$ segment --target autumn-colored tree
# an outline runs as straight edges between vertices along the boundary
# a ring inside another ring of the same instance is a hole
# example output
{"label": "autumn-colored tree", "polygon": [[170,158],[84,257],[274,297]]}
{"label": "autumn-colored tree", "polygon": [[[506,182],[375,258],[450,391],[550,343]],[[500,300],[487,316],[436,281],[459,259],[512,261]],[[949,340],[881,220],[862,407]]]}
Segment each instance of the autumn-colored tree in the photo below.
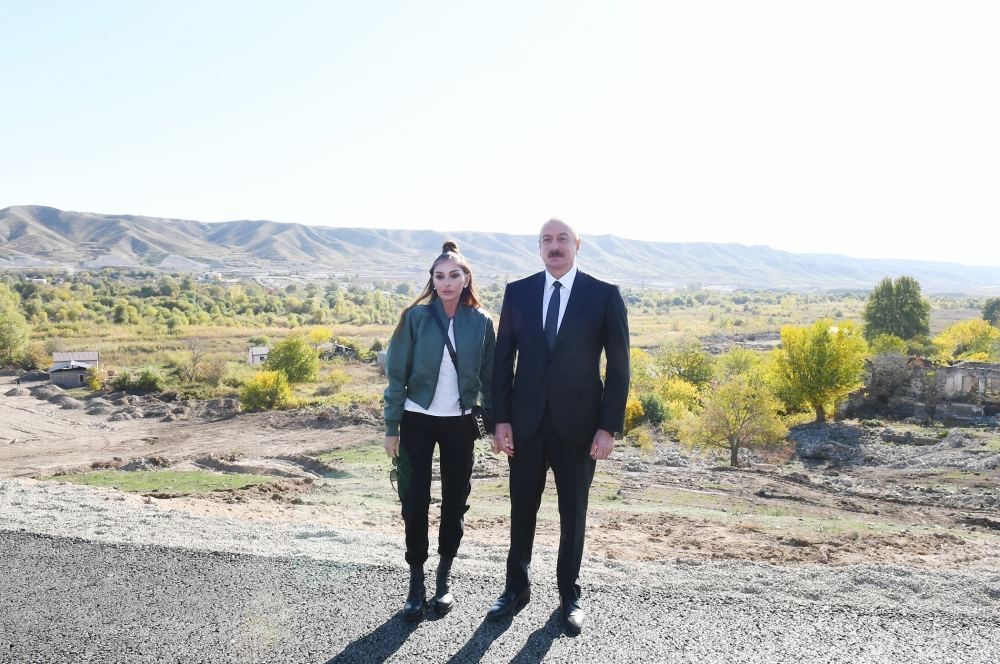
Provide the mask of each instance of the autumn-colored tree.
{"label": "autumn-colored tree", "polygon": [[22,354],[28,343],[30,330],[26,321],[19,309],[20,296],[12,291],[4,284],[0,283],[0,366],[16,364],[21,358]]}
{"label": "autumn-colored tree", "polygon": [[934,344],[939,350],[936,359],[944,362],[960,360],[977,361],[992,361],[1000,358],[1000,329],[991,325],[988,321],[981,319],[971,319],[954,323],[933,339]]}
{"label": "autumn-colored tree", "polygon": [[825,422],[826,408],[861,385],[864,374],[864,360],[869,348],[855,325],[849,321],[835,327],[831,319],[822,319],[807,327],[786,326],[781,329],[782,347],[775,351],[774,376],[778,383],[778,392],[789,407],[808,405],[816,414],[816,422]]}
{"label": "autumn-colored tree", "polygon": [[778,414],[780,404],[762,381],[754,379],[750,376],[737,374],[712,383],[706,394],[700,414],[687,420],[682,430],[682,440],[700,446],[719,447],[730,451],[730,465],[738,466],[738,455],[741,448],[749,449],[777,444],[785,439],[787,431]]}

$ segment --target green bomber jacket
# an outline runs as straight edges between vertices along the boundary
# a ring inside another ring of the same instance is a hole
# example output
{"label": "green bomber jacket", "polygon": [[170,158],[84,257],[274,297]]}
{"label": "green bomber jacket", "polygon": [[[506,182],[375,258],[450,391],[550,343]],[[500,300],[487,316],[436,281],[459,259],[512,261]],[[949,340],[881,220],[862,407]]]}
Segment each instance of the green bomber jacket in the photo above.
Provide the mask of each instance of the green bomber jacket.
{"label": "green bomber jacket", "polygon": [[[425,408],[429,407],[435,393],[445,346],[444,337],[432,314],[431,306],[436,308],[445,326],[448,320],[440,300],[436,298],[428,303],[415,306],[406,312],[388,347],[385,367],[388,385],[384,392],[384,416],[387,436],[399,435],[399,427],[407,398]],[[489,415],[492,411],[492,378],[495,344],[495,334],[492,318],[483,310],[459,304],[454,317],[454,332],[459,371],[459,388],[462,402],[467,409],[479,404]]]}

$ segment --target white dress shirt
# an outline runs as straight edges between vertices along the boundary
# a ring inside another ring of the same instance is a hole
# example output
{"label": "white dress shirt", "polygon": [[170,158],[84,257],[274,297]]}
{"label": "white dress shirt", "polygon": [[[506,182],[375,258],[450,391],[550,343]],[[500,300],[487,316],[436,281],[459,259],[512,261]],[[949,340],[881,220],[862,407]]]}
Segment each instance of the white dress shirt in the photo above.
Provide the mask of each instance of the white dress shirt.
{"label": "white dress shirt", "polygon": [[561,285],[558,319],[557,320],[557,333],[563,319],[569,299],[570,293],[578,271],[577,265],[575,265],[564,275],[557,279],[546,270],[545,273],[545,286],[543,291],[542,314],[542,328],[544,331],[546,321],[548,304],[554,291],[553,285],[555,281],[559,281]]}

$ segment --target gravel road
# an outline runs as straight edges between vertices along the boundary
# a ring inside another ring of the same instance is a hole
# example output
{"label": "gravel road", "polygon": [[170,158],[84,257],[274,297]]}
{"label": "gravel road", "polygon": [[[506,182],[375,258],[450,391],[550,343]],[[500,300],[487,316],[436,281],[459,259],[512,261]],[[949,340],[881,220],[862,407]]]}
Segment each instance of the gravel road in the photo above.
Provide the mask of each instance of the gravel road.
{"label": "gravel road", "polygon": [[510,622],[483,623],[483,613],[500,588],[504,550],[469,541],[456,564],[456,608],[450,615],[409,627],[398,619],[406,575],[399,538],[314,527],[307,519],[275,521],[196,516],[166,509],[162,503],[99,489],[15,480],[0,482],[0,661],[7,662],[582,662],[996,662],[1000,656],[1000,571],[976,569],[945,571],[882,566],[781,567],[733,561],[711,563],[680,560],[646,563],[588,560],[582,576],[589,622],[581,637],[562,634],[554,585],[554,552],[543,548],[536,554],[533,601]]}

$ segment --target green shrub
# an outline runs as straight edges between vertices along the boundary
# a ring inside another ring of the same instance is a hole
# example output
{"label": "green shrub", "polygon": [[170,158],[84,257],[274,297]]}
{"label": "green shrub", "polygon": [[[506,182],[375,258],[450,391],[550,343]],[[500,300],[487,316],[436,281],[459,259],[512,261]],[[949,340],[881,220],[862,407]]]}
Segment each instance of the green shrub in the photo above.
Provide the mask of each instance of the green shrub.
{"label": "green shrub", "polygon": [[640,396],[640,401],[642,405],[643,415],[640,420],[642,422],[648,422],[653,425],[659,425],[666,417],[666,409],[662,400],[657,394],[645,394]]}
{"label": "green shrub", "polygon": [[156,369],[152,367],[146,367],[140,371],[137,384],[138,389],[145,392],[162,391],[164,384],[164,379],[161,373]]}
{"label": "green shrub", "polygon": [[164,378],[158,369],[151,367],[147,367],[140,369],[134,369],[126,367],[109,381],[114,390],[133,393],[138,392],[145,392],[162,391],[164,384]]}
{"label": "green shrub", "polygon": [[228,369],[226,376],[222,380],[222,384],[231,388],[240,389],[256,375],[256,371],[247,364],[240,363],[231,365]]}
{"label": "green shrub", "polygon": [[106,371],[97,367],[89,367],[86,372],[86,383],[91,390],[98,391],[102,389],[108,376]]}
{"label": "green shrub", "polygon": [[286,375],[280,371],[265,370],[259,372],[243,386],[240,395],[240,400],[244,410],[253,412],[285,407],[292,403],[292,392]]}
{"label": "green shrub", "polygon": [[626,437],[626,441],[633,446],[638,447],[645,452],[651,452],[654,447],[654,436],[648,426],[641,426],[631,430]]}
{"label": "green shrub", "polygon": [[352,381],[352,377],[347,372],[340,369],[335,369],[331,372],[329,384],[332,395],[339,392],[344,386]]}
{"label": "green shrub", "polygon": [[883,333],[876,336],[871,343],[871,351],[873,355],[882,355],[887,354],[906,355],[908,351],[908,345],[906,341],[894,334]]}

